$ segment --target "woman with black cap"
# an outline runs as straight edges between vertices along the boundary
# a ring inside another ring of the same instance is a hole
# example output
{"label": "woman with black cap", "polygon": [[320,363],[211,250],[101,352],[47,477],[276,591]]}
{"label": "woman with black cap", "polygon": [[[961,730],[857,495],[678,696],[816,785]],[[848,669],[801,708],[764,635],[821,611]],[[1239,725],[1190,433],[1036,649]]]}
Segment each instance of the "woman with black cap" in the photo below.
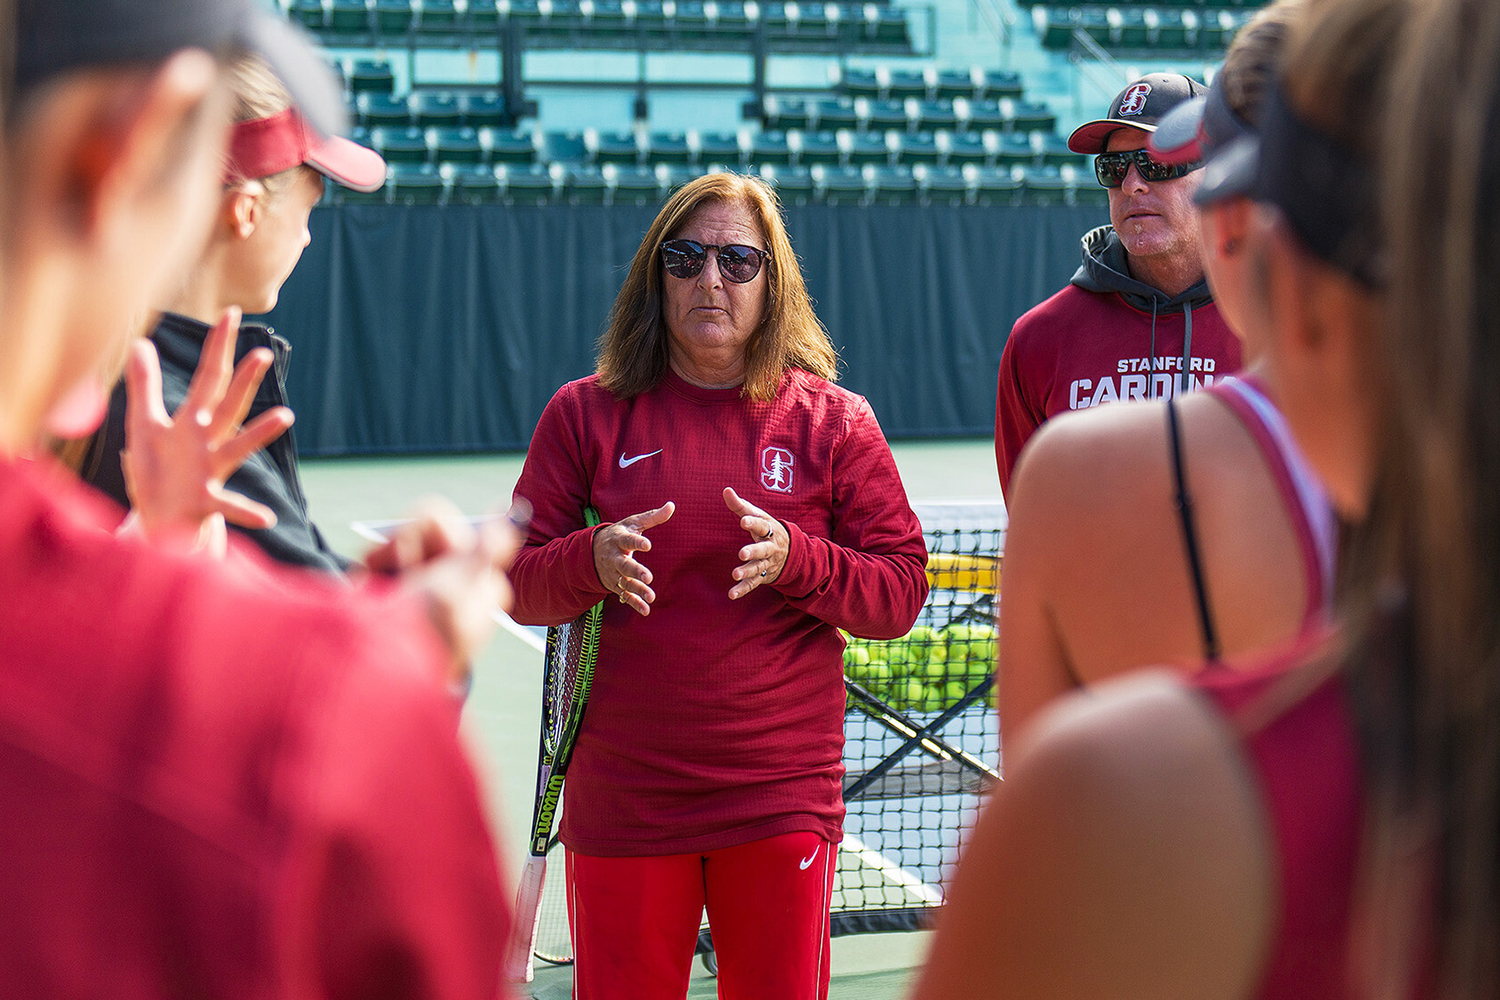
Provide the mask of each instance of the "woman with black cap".
{"label": "woman with black cap", "polygon": [[[1500,223],[1500,166],[1492,145],[1500,101],[1500,8],[1486,0],[1331,0],[1310,6],[1290,37],[1278,84],[1265,101],[1259,136],[1246,138],[1208,168],[1248,180],[1255,204],[1244,233],[1253,282],[1247,318],[1264,342],[1282,413],[1348,528],[1341,545],[1335,631],[1246,672],[1137,676],[1060,703],[1033,724],[1008,761],[1007,780],[984,812],[961,862],[917,998],[1181,997],[1494,997],[1499,987],[1496,798],[1500,783],[1500,584],[1497,399],[1500,362],[1494,230]],[[1382,127],[1370,127],[1370,108],[1382,108]]]}
{"label": "woman with black cap", "polygon": [[1196,192],[1203,263],[1222,317],[1245,342],[1250,368],[1242,378],[1222,379],[1199,393],[1061,415],[1041,428],[1018,469],[1010,500],[999,652],[1001,732],[1012,735],[1052,698],[1144,664],[1174,664],[1185,670],[1236,663],[1322,624],[1331,592],[1335,535],[1333,512],[1275,408],[1276,388],[1261,357],[1266,349],[1251,313],[1245,231],[1252,203],[1223,178],[1223,148],[1252,129],[1288,30],[1304,10],[1303,0],[1282,0],[1261,12],[1237,37],[1209,95],[1185,103],[1163,119],[1151,140],[1154,157],[1169,164],[1210,160]]}

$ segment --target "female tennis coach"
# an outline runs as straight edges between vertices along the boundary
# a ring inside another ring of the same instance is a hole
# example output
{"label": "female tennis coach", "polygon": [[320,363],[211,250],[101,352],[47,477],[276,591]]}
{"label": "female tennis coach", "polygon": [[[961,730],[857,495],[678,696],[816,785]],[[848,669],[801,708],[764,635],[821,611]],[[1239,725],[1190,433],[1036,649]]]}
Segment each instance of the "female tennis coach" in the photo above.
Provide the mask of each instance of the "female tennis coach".
{"label": "female tennis coach", "polygon": [[[841,796],[844,695],[839,628],[870,638],[897,638],[911,627],[926,595],[925,546],[886,442],[866,400],[834,385],[836,357],[827,333],[815,317],[773,193],[757,179],[718,173],[692,181],[669,200],[647,233],[613,309],[595,375],[561,387],[540,417],[516,492],[533,504],[532,535],[513,567],[517,620],[538,625],[565,622],[608,597],[592,696],[569,774],[560,836],[566,845],[579,1000],[684,997],[701,914],[706,905],[719,962],[721,997],[794,1000],[827,997],[830,895],[844,811]],[[604,526],[584,528],[583,507],[596,506]]]}

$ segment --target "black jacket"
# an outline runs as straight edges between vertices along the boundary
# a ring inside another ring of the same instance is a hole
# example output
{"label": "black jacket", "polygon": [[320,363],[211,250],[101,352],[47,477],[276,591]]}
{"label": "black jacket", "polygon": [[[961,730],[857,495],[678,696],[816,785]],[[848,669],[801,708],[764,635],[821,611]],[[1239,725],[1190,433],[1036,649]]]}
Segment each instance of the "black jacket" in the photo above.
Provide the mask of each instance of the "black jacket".
{"label": "black jacket", "polygon": [[[289,430],[260,453],[253,454],[228,481],[227,488],[270,507],[278,517],[275,527],[263,530],[245,530],[230,526],[278,561],[341,574],[351,564],[330,549],[317,527],[310,521],[298,469],[294,438]],[[205,323],[177,314],[165,313],[150,337],[161,359],[163,399],[168,412],[174,414],[185,398],[209,329]],[[83,464],[83,478],[122,504],[128,506],[119,454],[125,446],[125,386],[122,380],[113,393],[106,422]],[[290,345],[266,326],[242,324],[236,347],[236,363],[255,347],[267,347],[275,356],[272,369],[259,387],[246,421],[286,401],[285,384]]]}

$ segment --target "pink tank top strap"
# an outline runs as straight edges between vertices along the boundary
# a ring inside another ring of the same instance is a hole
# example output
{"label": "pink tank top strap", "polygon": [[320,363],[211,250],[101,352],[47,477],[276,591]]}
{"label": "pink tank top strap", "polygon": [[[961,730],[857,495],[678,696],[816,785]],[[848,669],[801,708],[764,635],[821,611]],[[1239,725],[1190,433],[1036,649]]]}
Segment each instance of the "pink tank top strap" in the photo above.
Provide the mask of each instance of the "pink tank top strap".
{"label": "pink tank top strap", "polygon": [[1259,991],[1253,995],[1264,1000],[1341,1000],[1354,996],[1348,966],[1352,905],[1361,834],[1360,768],[1357,742],[1342,675],[1315,660],[1305,665],[1300,654],[1251,671],[1205,671],[1189,681],[1222,713],[1241,744],[1247,767],[1263,802],[1279,897],[1276,920]]}
{"label": "pink tank top strap", "polygon": [[1222,402],[1241,420],[1261,450],[1283,497],[1303,552],[1308,598],[1305,618],[1309,625],[1324,621],[1331,600],[1337,543],[1337,519],[1321,483],[1303,458],[1282,416],[1253,378],[1229,377],[1218,381],[1204,389]]}

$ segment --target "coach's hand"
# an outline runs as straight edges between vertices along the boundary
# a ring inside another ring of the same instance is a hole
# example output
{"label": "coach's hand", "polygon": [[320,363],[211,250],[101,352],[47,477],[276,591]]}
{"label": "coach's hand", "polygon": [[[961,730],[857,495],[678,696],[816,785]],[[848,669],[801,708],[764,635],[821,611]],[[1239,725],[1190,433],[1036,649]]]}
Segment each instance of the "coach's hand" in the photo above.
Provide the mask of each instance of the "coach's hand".
{"label": "coach's hand", "polygon": [[617,595],[618,599],[642,616],[648,615],[656,596],[651,586],[653,576],[648,568],[635,559],[635,553],[651,551],[651,543],[644,532],[668,521],[675,511],[675,503],[669,502],[658,508],[630,516],[594,531],[593,552],[596,571],[604,588]]}
{"label": "coach's hand", "polygon": [[754,538],[754,542],[741,548],[737,554],[742,563],[733,572],[733,577],[737,582],[728,593],[732,600],[745,596],[759,586],[774,583],[783,569],[789,552],[789,534],[784,526],[765,512],[739,497],[732,488],[725,487],[724,498],[729,510],[740,516],[740,526]]}

